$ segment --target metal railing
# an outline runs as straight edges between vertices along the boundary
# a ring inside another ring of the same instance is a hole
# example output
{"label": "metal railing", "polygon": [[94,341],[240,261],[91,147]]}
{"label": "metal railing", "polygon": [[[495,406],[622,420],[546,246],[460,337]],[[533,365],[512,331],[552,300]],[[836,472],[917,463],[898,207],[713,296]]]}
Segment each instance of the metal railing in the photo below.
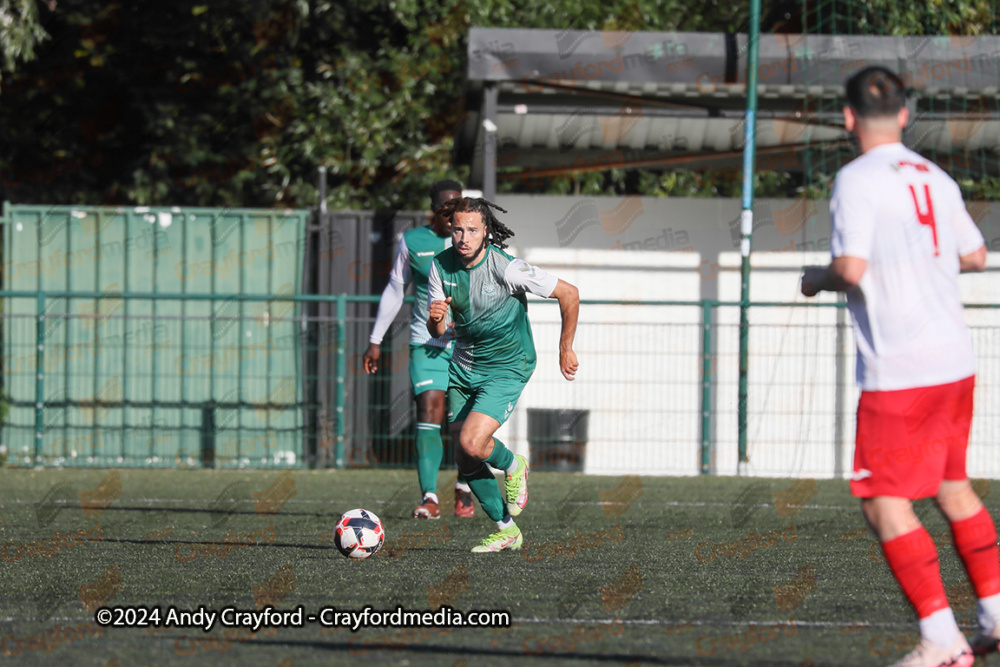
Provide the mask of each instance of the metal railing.
{"label": "metal railing", "polygon": [[[4,291],[3,325],[4,419],[2,433],[7,465],[280,466],[407,466],[413,463],[412,431],[415,415],[408,379],[408,310],[404,308],[383,345],[382,369],[370,377],[360,367],[371,326],[378,296],[205,294]],[[531,299],[529,307],[538,355],[537,371],[500,436],[519,452],[529,449],[525,410],[568,408],[590,411],[587,472],[671,474],[733,474],[740,458],[737,423],[739,302],[583,300],[576,347],[582,368],[575,383],[565,382],[557,371],[558,309],[553,301]],[[849,473],[854,432],[854,343],[844,304],[830,301],[814,303],[753,302],[750,311],[749,418],[745,437],[750,474],[842,477]],[[986,437],[1000,428],[996,397],[1000,383],[1000,306],[972,304],[965,306],[978,356],[977,405],[970,451],[970,474],[1000,475]]]}

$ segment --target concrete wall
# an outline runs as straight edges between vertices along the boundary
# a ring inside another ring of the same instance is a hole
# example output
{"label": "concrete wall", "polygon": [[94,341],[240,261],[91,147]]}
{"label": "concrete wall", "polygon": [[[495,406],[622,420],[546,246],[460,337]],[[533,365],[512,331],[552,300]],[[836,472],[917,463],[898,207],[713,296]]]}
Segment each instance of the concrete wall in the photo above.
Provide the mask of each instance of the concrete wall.
{"label": "concrete wall", "polygon": [[[498,436],[527,454],[527,408],[575,408],[591,410],[586,473],[697,474],[700,465],[702,310],[688,306],[588,306],[582,309],[576,346],[581,368],[576,382],[566,382],[558,372],[559,313],[555,302],[533,299],[530,309],[540,364],[512,416]],[[497,202],[509,211],[500,218],[517,233],[510,241],[512,252],[578,286],[584,299],[655,301],[739,300],[738,200],[531,196],[499,196]],[[846,312],[838,308],[757,308],[751,310],[748,441],[752,474],[827,477],[849,475],[853,453],[854,413],[858,394],[854,384],[854,345]],[[763,200],[756,203],[751,300],[805,303],[797,289],[802,265],[825,265],[829,260],[829,214],[827,201]],[[980,364],[969,466],[971,476],[1000,477],[1000,459],[991,447],[1000,427],[1000,310],[966,310]],[[711,436],[713,469],[720,474],[735,474],[737,458],[738,308],[720,308],[713,316]],[[1000,303],[1000,253],[991,253],[987,272],[959,278],[966,303]],[[991,249],[1000,251],[1000,203],[973,203],[969,207]]]}

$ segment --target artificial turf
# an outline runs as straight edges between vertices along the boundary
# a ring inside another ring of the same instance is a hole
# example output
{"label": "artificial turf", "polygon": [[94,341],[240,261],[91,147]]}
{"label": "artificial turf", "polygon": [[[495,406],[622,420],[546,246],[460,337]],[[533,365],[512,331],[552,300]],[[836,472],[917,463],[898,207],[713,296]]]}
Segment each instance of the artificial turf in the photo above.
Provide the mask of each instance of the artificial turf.
{"label": "artificial turf", "polygon": [[[893,580],[845,482],[784,479],[599,477],[537,472],[530,475],[530,503],[517,521],[526,539],[522,551],[474,555],[468,550],[494,528],[480,508],[474,520],[451,517],[449,476],[442,470],[442,520],[417,522],[408,517],[419,496],[413,470],[274,471],[41,469],[0,469],[0,660],[11,664],[140,665],[240,664],[245,667],[357,663],[404,665],[883,665],[894,661],[918,640],[915,617]],[[130,605],[254,609],[266,605],[315,613],[320,607],[431,610],[445,603],[459,610],[507,610],[514,621],[508,628],[369,628],[357,632],[310,623],[302,628],[265,629],[255,634],[216,626],[208,633],[197,629],[96,627],[93,615],[98,606]],[[333,528],[341,513],[361,506],[381,516],[389,539],[378,556],[352,563],[333,549]],[[941,517],[923,500],[917,509],[939,546],[944,581],[960,624],[973,633],[975,603]],[[986,481],[975,484],[994,514],[999,502]]]}

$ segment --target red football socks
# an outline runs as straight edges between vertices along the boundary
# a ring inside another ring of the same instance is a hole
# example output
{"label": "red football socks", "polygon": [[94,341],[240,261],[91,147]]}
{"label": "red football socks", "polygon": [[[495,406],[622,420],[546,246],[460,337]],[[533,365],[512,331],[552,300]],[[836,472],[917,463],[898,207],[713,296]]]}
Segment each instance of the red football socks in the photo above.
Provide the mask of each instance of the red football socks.
{"label": "red football socks", "polygon": [[900,585],[904,593],[921,619],[941,610],[949,607],[941,577],[937,550],[931,537],[925,528],[921,527],[882,544],[887,563]]}
{"label": "red football socks", "polygon": [[1000,593],[1000,552],[997,545],[997,533],[992,519],[984,506],[980,512],[969,518],[951,524],[954,545],[964,565],[969,578],[972,583],[978,598],[984,598]]}

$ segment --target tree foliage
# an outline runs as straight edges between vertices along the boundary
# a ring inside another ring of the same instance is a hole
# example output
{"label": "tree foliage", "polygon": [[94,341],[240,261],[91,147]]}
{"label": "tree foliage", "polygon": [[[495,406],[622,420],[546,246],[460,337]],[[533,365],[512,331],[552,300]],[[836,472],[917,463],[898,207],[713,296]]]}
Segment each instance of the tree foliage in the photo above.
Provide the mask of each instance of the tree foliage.
{"label": "tree foliage", "polygon": [[[39,6],[36,0],[0,0],[0,80],[4,71],[12,72],[19,62],[26,62],[34,59],[36,47],[49,36],[41,26],[39,15]],[[54,8],[54,3],[49,3],[48,8]]]}
{"label": "tree foliage", "polygon": [[[4,68],[0,109],[0,198],[24,203],[304,207],[316,204],[316,166],[325,165],[329,175],[328,205],[335,208],[424,208],[428,185],[437,178],[468,176],[450,164],[453,132],[465,116],[463,89],[467,32],[470,26],[598,29],[620,25],[634,30],[731,31],[746,29],[746,4],[711,0],[617,0],[581,3],[577,0],[366,0],[186,0],[144,4],[100,0],[0,0]],[[958,31],[974,35],[997,27],[988,0],[937,0],[933,11],[888,0],[859,1],[834,17],[833,28],[841,32],[910,33]],[[710,172],[643,173],[614,170],[603,173],[569,175],[537,185],[536,191],[591,193],[635,191],[655,196],[732,196],[740,185]],[[809,6],[792,0],[765,0],[765,14],[787,7],[811,32],[831,32],[810,18]],[[756,182],[759,194],[779,193],[791,187],[786,174],[764,174]]]}

